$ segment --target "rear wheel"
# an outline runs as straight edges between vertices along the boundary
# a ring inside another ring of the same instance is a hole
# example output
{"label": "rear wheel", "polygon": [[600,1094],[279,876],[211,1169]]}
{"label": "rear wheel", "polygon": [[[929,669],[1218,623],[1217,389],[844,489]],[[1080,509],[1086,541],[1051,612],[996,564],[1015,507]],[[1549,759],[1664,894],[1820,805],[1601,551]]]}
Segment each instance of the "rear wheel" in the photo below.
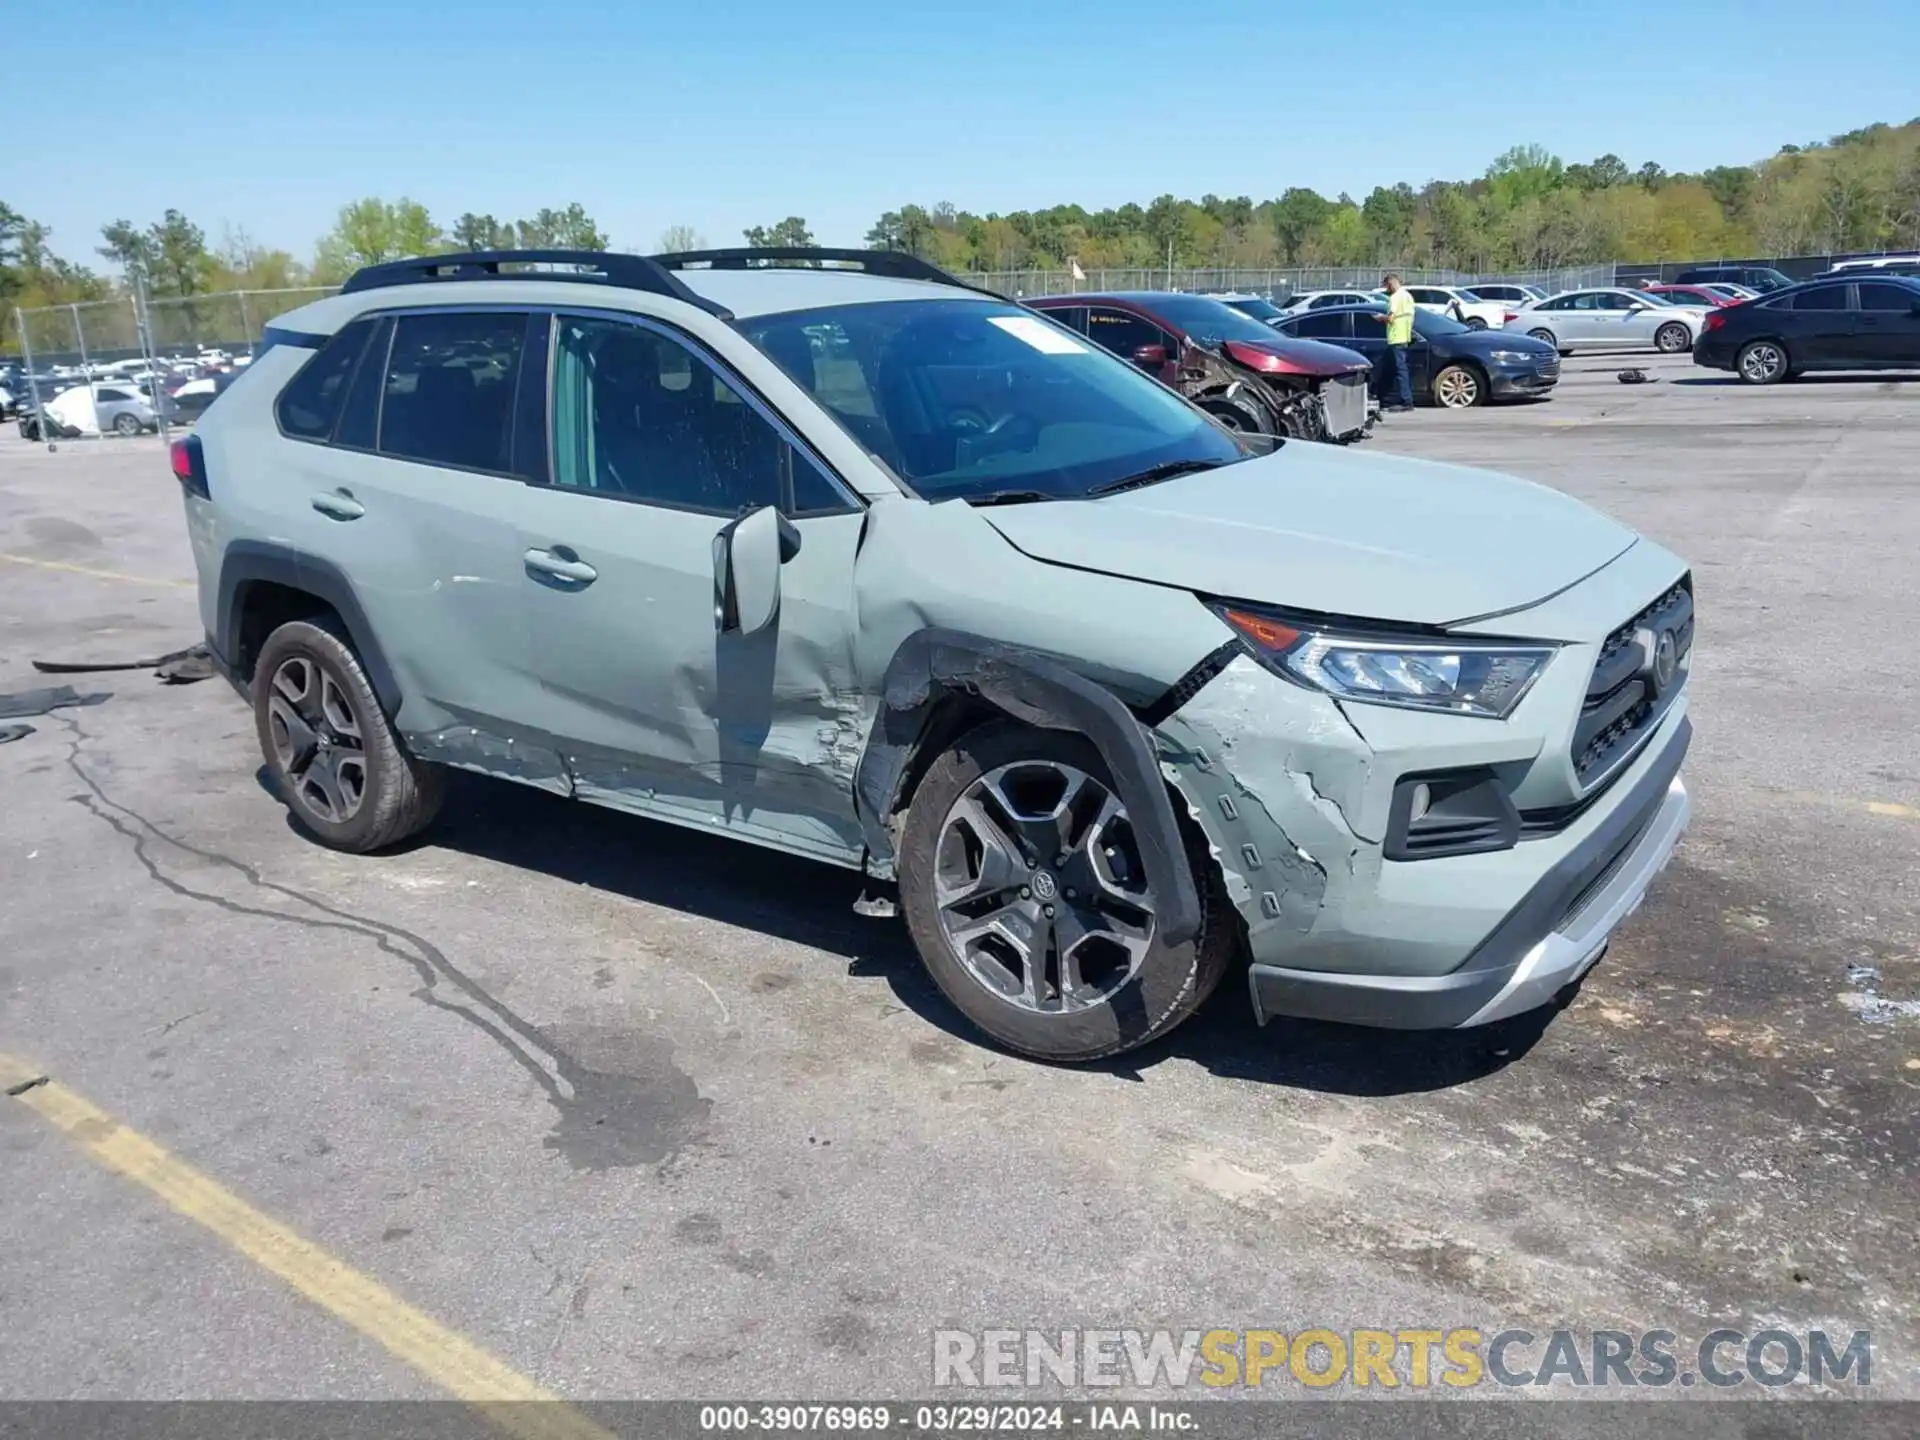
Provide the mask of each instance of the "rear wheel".
{"label": "rear wheel", "polygon": [[1790,363],[1784,347],[1778,342],[1768,339],[1750,341],[1741,348],[1736,357],[1736,371],[1746,383],[1758,385],[1774,384],[1786,378],[1790,372]]}
{"label": "rear wheel", "polygon": [[1557,339],[1552,331],[1541,326],[1528,332],[1530,337],[1551,345],[1557,345]]}
{"label": "rear wheel", "polygon": [[934,763],[914,796],[904,827],[899,871],[902,902],[912,939],[935,982],[972,1023],[1008,1049],[1053,1062],[1084,1062],[1142,1045],[1174,1028],[1202,1004],[1222,977],[1234,953],[1231,918],[1204,852],[1189,844],[1183,857],[1192,866],[1204,901],[1199,935],[1173,947],[1158,936],[1158,899],[1147,882],[1139,838],[1096,747],[1080,736],[997,721],[967,733]]}
{"label": "rear wheel", "polygon": [[1431,385],[1436,404],[1444,408],[1469,408],[1485,403],[1488,387],[1481,375],[1471,366],[1456,363],[1447,365],[1435,374]]}
{"label": "rear wheel", "polygon": [[124,437],[136,436],[142,428],[139,419],[132,412],[123,412],[115,418],[112,428],[120,435]]}
{"label": "rear wheel", "polygon": [[1482,331],[1488,329],[1488,322],[1483,318],[1476,316],[1471,316],[1466,319],[1465,324],[1469,330]]}
{"label": "rear wheel", "polygon": [[1685,324],[1670,322],[1659,327],[1655,335],[1655,349],[1662,354],[1676,354],[1691,348],[1692,338],[1689,330]]}
{"label": "rear wheel", "polygon": [[333,623],[319,620],[284,623],[269,636],[256,662],[253,685],[258,739],[282,798],[301,827],[329,847],[357,853],[379,850],[424,829],[433,819],[441,800],[443,771],[408,754],[391,727],[353,650]]}

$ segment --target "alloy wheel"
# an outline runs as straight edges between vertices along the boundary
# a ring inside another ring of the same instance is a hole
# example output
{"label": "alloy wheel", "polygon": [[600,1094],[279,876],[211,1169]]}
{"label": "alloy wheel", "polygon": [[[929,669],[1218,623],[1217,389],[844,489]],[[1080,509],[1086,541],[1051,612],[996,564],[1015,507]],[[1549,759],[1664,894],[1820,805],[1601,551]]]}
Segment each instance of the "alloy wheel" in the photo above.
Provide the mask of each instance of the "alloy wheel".
{"label": "alloy wheel", "polygon": [[1777,378],[1784,369],[1786,362],[1784,351],[1770,342],[1757,342],[1748,346],[1741,354],[1739,363],[1743,377],[1753,383],[1768,383]]}
{"label": "alloy wheel", "polygon": [[1685,326],[1677,324],[1668,324],[1660,328],[1655,337],[1656,350],[1666,354],[1675,354],[1690,346],[1690,336]]}
{"label": "alloy wheel", "polygon": [[1140,971],[1154,935],[1155,914],[1137,841],[1126,810],[1107,786],[1076,767],[1048,759],[1003,764],[974,781],[951,805],[935,844],[934,885],[938,920],[945,940],[971,977],[998,1000],[1022,1010],[1054,1015],[1100,1006]]}
{"label": "alloy wheel", "polygon": [[336,825],[350,819],[361,810],[367,791],[367,760],[360,725],[342,687],[326,669],[310,657],[295,655],[282,662],[271,677],[268,703],[269,729],[274,755],[293,793],[317,818]]}
{"label": "alloy wheel", "polygon": [[1435,378],[1434,389],[1435,397],[1440,405],[1446,408],[1469,408],[1477,402],[1479,395],[1479,381],[1471,371],[1461,367],[1448,367]]}

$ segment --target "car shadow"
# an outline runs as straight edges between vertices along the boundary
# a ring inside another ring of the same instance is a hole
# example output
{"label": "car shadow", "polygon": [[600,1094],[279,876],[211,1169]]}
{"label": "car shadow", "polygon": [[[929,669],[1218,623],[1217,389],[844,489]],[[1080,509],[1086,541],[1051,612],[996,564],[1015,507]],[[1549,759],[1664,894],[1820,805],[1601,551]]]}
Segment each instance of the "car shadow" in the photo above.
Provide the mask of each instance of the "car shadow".
{"label": "car shadow", "polygon": [[[1877,385],[1883,388],[1920,383],[1920,373],[1889,374],[1885,372],[1844,372],[1836,373],[1802,374],[1785,381],[1782,387],[1856,385]],[[1675,378],[1671,383],[1682,386],[1746,386],[1746,382],[1731,373]]]}
{"label": "car shadow", "polygon": [[[886,983],[895,1002],[932,1024],[972,1043],[987,1043],[940,991],[923,968],[902,922],[859,917],[851,909],[864,884],[857,874],[748,844],[557,797],[537,790],[455,772],[438,822],[403,849],[445,849],[754,931],[837,957],[853,979]],[[1384,1096],[1449,1088],[1493,1074],[1529,1051],[1566,1000],[1517,1019],[1465,1032],[1389,1032],[1304,1020],[1275,1020],[1263,1028],[1255,1023],[1242,969],[1236,966],[1198,1014],[1160,1041],[1090,1068],[1140,1082],[1148,1071],[1172,1061],[1190,1061],[1221,1077],[1352,1096]],[[263,768],[258,781],[272,794],[271,780]]]}

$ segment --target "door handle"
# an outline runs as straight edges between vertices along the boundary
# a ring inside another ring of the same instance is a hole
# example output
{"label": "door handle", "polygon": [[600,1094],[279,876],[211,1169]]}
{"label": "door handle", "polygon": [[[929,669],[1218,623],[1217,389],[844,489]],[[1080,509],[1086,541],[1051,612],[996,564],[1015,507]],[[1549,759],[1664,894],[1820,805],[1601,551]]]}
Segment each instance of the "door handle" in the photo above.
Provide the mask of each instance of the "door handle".
{"label": "door handle", "polygon": [[571,552],[562,553],[543,549],[529,549],[524,556],[524,563],[528,571],[582,586],[592,583],[597,577],[597,570],[588,564],[570,556]]}
{"label": "door handle", "polygon": [[336,520],[348,521],[362,517],[366,512],[364,506],[353,498],[350,493],[343,489],[312,496],[311,503],[313,509]]}

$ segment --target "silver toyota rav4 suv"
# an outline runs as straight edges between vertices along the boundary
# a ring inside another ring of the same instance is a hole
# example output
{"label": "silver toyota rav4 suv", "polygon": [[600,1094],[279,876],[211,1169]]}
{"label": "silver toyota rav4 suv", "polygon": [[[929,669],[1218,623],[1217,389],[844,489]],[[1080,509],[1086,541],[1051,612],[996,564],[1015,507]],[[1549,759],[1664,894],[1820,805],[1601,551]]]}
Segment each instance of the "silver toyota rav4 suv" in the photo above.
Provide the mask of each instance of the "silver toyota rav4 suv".
{"label": "silver toyota rav4 suv", "polygon": [[1085,1061],[1150,1041],[1190,1015],[1229,972],[1247,984],[1255,1012],[1404,1028],[1474,1026],[1543,1005],[1586,973],[1667,860],[1686,823],[1691,576],[1676,556],[1555,490],[1471,469],[1234,435],[1128,364],[1033,313],[904,255],[755,249],[652,257],[514,251],[382,264],[276,323],[265,350],[175,449],[211,648],[252,700],[265,761],[297,822],[325,845],[375,851],[429,825],[450,766],[862,871],[867,911],[900,908],[927,969],[961,1012],[1000,1045],[1053,1061]]}

